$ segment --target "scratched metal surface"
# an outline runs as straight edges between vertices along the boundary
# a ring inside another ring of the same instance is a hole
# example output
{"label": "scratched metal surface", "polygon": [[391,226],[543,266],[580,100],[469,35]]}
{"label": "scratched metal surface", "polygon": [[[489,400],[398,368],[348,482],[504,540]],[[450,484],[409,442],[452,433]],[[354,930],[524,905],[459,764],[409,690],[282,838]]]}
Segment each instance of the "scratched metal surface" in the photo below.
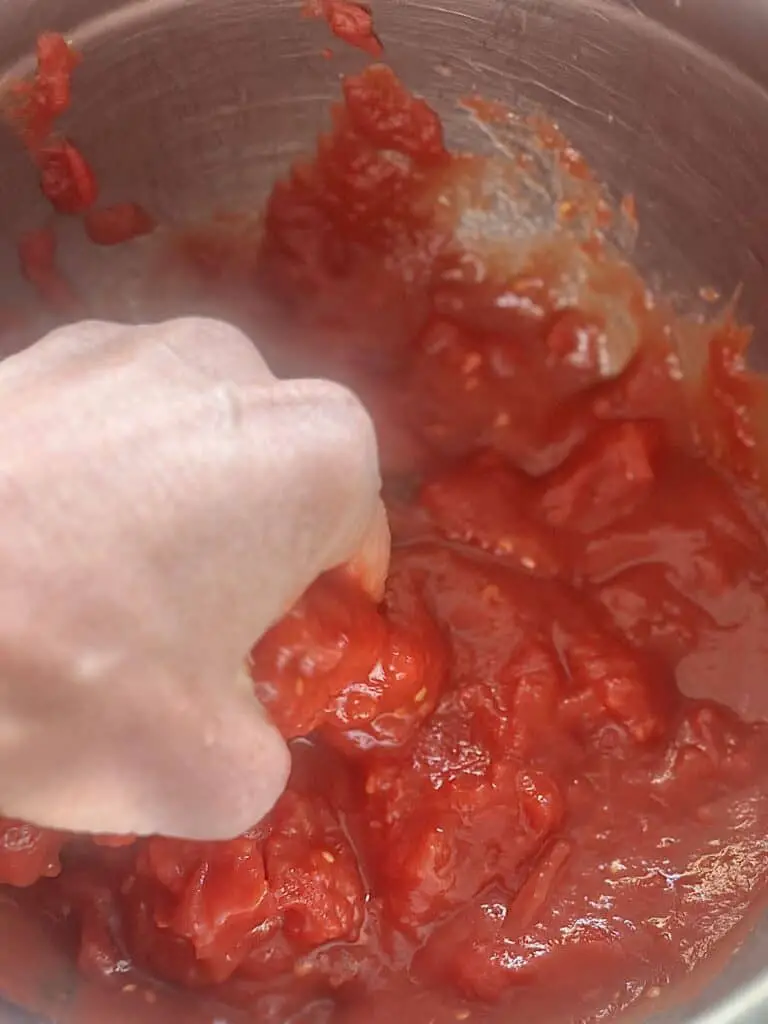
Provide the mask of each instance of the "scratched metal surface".
{"label": "scratched metal surface", "polygon": [[[682,306],[696,310],[699,286],[712,285],[726,295],[741,285],[743,314],[757,325],[756,361],[768,366],[768,203],[765,170],[768,165],[768,3],[758,0],[373,0],[377,28],[387,46],[387,59],[411,87],[427,96],[444,117],[451,143],[474,148],[487,142],[456,108],[456,99],[474,91],[529,109],[542,108],[558,122],[614,191],[634,192],[642,225],[634,257],[654,285],[678,295]],[[238,198],[257,204],[294,156],[310,149],[338,87],[338,75],[362,66],[362,57],[340,45],[332,62],[321,55],[329,40],[324,24],[300,18],[297,3],[278,0],[147,0],[126,5],[113,0],[0,0],[0,75],[27,54],[39,29],[58,29],[73,35],[86,54],[69,129],[85,149],[113,197],[143,200],[163,218],[185,217],[217,205],[238,205]],[[695,998],[654,1018],[654,1024],[764,1024],[768,1019],[768,930],[762,924],[711,986]],[[20,288],[12,239],[44,211],[27,163],[11,138],[0,135],[0,302]],[[74,276],[130,300],[131,267],[120,252],[105,254],[82,246],[73,230],[65,257]],[[0,900],[0,976],[8,972],[18,922],[7,918]],[[37,1019],[9,1016],[0,1006],[0,1024]],[[119,1021],[146,1020],[140,1009],[133,1018],[122,1008]],[[56,1024],[64,1014],[51,1010],[46,1020]]]}

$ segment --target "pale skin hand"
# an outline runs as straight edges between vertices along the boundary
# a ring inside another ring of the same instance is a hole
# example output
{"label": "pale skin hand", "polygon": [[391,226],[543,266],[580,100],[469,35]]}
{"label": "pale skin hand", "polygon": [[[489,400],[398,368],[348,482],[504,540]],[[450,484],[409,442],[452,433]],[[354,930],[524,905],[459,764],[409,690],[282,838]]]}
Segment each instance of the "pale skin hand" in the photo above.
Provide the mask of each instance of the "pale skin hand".
{"label": "pale skin hand", "polygon": [[347,563],[373,595],[380,596],[388,561],[389,535],[379,496],[380,483],[374,429],[359,401],[341,387],[322,381],[277,382],[248,338],[219,322],[191,319],[138,328],[93,322],[66,327],[0,365],[0,813],[51,827],[85,831],[225,838],[243,831],[269,810],[286,782],[289,752],[253,697],[242,667],[249,648],[323,570]]}

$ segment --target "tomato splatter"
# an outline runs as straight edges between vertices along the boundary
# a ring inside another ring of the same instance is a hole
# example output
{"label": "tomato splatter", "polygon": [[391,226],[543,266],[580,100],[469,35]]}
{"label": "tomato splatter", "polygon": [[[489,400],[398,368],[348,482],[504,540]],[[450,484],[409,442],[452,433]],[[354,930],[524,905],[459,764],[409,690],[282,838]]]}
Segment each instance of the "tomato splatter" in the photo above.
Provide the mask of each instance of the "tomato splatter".
{"label": "tomato splatter", "polygon": [[36,70],[29,80],[12,84],[3,107],[11,124],[19,134],[39,170],[41,191],[57,213],[65,215],[87,214],[84,227],[91,241],[104,246],[116,245],[149,233],[156,227],[153,218],[137,203],[125,202],[93,210],[99,194],[98,182],[88,160],[71,140],[59,137],[55,132],[56,121],[70,108],[72,95],[72,74],[82,59],[62,35],[46,32],[38,38],[36,52],[37,59]]}
{"label": "tomato splatter", "polygon": [[[383,53],[383,46],[374,30],[372,13],[368,7],[353,0],[308,0],[304,8],[305,15],[309,17],[323,17],[336,37],[376,58]],[[323,55],[332,55],[332,51],[324,50]]]}
{"label": "tomato splatter", "polygon": [[325,0],[323,5],[325,17],[333,34],[343,41],[360,49],[374,57],[381,56],[384,47],[374,33],[372,16],[369,10],[360,4],[344,0]]}

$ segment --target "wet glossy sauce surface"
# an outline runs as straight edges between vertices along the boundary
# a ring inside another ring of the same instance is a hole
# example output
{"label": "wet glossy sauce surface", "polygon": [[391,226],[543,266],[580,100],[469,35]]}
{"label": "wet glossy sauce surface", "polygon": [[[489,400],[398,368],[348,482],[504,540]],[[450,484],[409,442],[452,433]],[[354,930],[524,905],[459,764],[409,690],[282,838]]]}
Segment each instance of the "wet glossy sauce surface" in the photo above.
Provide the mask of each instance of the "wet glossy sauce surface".
{"label": "wet glossy sauce surface", "polygon": [[[294,746],[295,778],[274,812],[248,835],[223,845],[161,839],[93,842],[7,823],[0,833],[0,878],[16,887],[38,883],[35,899],[62,921],[83,973],[133,993],[138,973],[203,990],[211,1006],[238,1005],[263,1024],[373,1024],[518,1019],[586,1024],[654,998],[712,954],[761,897],[768,879],[768,729],[746,723],[716,701],[768,668],[768,558],[762,501],[755,490],[757,440],[746,413],[762,392],[742,371],[745,334],[727,323],[713,333],[709,363],[694,384],[683,382],[668,325],[632,274],[604,253],[597,233],[538,251],[514,268],[495,251],[480,254],[458,236],[490,165],[446,152],[438,119],[383,67],[344,83],[345,101],[317,154],[273,190],[259,241],[227,222],[174,240],[174,254],[215,304],[229,304],[247,324],[253,296],[269,292],[298,327],[295,348],[268,354],[278,370],[322,367],[358,388],[378,423],[395,546],[387,596],[378,610],[335,574],[322,579],[253,652],[251,667],[257,693]],[[636,349],[617,376],[605,369],[617,309],[630,321]],[[567,302],[559,288],[559,271],[577,258],[586,269],[590,301]],[[588,173],[565,148],[558,154],[577,178]]]}

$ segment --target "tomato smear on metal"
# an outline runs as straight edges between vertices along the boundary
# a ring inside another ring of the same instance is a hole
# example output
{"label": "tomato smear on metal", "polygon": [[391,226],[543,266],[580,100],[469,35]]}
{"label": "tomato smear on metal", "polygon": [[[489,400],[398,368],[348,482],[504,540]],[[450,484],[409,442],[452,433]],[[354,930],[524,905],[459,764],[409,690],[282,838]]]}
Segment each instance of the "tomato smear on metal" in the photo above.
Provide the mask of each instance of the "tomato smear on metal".
{"label": "tomato smear on metal", "polygon": [[71,106],[71,77],[81,58],[60,34],[48,33],[39,37],[37,45],[37,65],[33,76],[28,80],[13,84],[5,98],[4,107],[6,118],[19,135],[39,169],[41,189],[57,213],[74,214],[82,212],[95,202],[98,191],[95,177],[87,161],[72,141],[57,137],[54,133],[56,122]]}
{"label": "tomato smear on metal", "polygon": [[66,215],[85,215],[84,226],[90,240],[99,245],[117,245],[152,232],[156,226],[152,217],[136,202],[124,202],[93,210],[99,194],[98,182],[88,160],[72,140],[56,135],[56,122],[71,106],[73,73],[81,62],[81,55],[58,33],[45,33],[38,38],[36,50],[36,68],[31,78],[11,84],[0,106],[8,123],[18,134],[39,170],[41,191],[56,213]]}
{"label": "tomato smear on metal", "polygon": [[[211,301],[241,295],[244,322],[254,288],[264,290],[311,333],[269,359],[318,365],[359,389],[378,425],[394,548],[386,597],[377,608],[341,573],[325,575],[255,647],[249,663],[255,691],[292,745],[295,769],[287,791],[268,818],[232,842],[73,837],[5,821],[0,830],[0,880],[26,888],[45,918],[62,920],[82,974],[130,993],[154,979],[199,991],[210,1016],[277,1024],[366,1024],[563,1019],[588,1024],[645,1004],[711,958],[747,919],[768,886],[768,725],[744,720],[718,700],[768,671],[768,540],[760,426],[767,387],[743,368],[747,334],[726,318],[709,331],[710,359],[695,379],[684,379],[668,325],[632,272],[608,259],[596,235],[571,248],[611,302],[568,306],[561,297],[559,251],[543,251],[521,269],[461,238],[463,200],[489,165],[447,152],[438,116],[382,66],[344,81],[344,100],[317,152],[275,187],[266,208],[263,237],[225,229],[181,238],[175,251]],[[617,303],[637,342],[621,365],[606,373],[605,346]],[[577,153],[554,154],[587,182]]]}
{"label": "tomato smear on metal", "polygon": [[37,158],[40,170],[41,190],[56,211],[63,214],[79,214],[89,209],[95,202],[98,196],[98,188],[95,176],[86,159],[70,141],[65,139],[58,141],[48,141],[37,150]]}
{"label": "tomato smear on metal", "polygon": [[71,76],[81,60],[80,56],[60,34],[46,33],[38,37],[36,49],[37,65],[33,76],[28,80],[14,84],[5,100],[5,113],[11,124],[16,127],[28,148],[33,153],[51,136],[56,120],[69,109],[71,102]]}
{"label": "tomato smear on metal", "polygon": [[84,217],[84,226],[89,239],[95,244],[106,246],[118,245],[150,233],[155,229],[156,224],[153,218],[139,204],[132,202],[124,202],[105,207],[88,209]]}
{"label": "tomato smear on metal", "polygon": [[24,233],[18,240],[17,249],[20,267],[23,277],[33,285],[41,301],[51,312],[66,316],[76,315],[81,309],[80,303],[72,287],[58,268],[56,261],[57,243],[53,228],[46,227]]}

